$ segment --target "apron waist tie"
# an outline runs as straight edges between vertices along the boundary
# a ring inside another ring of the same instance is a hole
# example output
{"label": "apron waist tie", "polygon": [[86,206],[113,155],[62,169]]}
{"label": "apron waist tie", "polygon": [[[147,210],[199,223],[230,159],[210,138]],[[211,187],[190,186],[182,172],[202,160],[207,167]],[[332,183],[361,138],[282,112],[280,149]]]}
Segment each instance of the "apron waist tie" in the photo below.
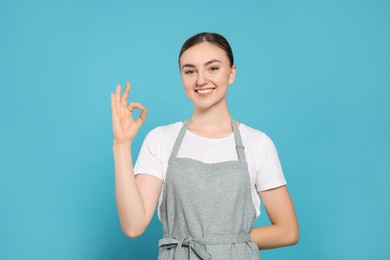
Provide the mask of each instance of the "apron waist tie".
{"label": "apron waist tie", "polygon": [[[250,234],[246,234],[230,235],[232,234],[214,236],[197,238],[188,237],[182,238],[175,238],[165,234],[163,238],[159,240],[159,247],[171,248],[175,247],[180,248],[183,246],[187,246],[190,250],[197,254],[201,259],[206,260],[211,260],[211,255],[207,251],[202,245],[212,245],[223,244],[242,243],[251,241]],[[176,250],[175,254],[175,259],[179,259],[176,257],[179,250]],[[190,254],[191,257],[191,251]]]}

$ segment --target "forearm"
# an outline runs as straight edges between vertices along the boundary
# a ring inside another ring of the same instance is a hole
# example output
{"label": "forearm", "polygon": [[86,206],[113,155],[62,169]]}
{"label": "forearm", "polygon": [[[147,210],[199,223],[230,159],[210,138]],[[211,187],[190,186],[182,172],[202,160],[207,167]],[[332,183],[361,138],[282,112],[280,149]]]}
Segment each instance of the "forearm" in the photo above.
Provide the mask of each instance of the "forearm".
{"label": "forearm", "polygon": [[287,226],[285,227],[274,225],[266,226],[261,227],[253,228],[250,235],[253,242],[255,242],[260,250],[286,246],[293,245],[297,243],[299,238],[299,232],[298,228],[294,226],[290,227]]}
{"label": "forearm", "polygon": [[121,226],[126,235],[132,237],[136,237],[142,234],[145,228],[145,213],[143,201],[135,180],[131,152],[131,144],[114,144],[113,149],[115,169],[115,187],[116,203]]}

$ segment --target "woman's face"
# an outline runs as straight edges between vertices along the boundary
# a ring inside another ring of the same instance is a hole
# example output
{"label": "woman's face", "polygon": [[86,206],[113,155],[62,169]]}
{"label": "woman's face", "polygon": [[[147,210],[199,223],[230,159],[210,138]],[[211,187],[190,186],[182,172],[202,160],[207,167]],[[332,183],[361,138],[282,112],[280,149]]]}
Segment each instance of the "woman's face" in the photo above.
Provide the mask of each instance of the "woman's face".
{"label": "woman's face", "polygon": [[233,83],[235,77],[236,69],[235,65],[231,66],[227,55],[224,50],[213,44],[206,42],[201,43],[191,47],[184,52],[180,58],[180,68],[183,85],[187,96],[194,104],[196,108],[203,109],[226,104],[226,95],[229,84]]}

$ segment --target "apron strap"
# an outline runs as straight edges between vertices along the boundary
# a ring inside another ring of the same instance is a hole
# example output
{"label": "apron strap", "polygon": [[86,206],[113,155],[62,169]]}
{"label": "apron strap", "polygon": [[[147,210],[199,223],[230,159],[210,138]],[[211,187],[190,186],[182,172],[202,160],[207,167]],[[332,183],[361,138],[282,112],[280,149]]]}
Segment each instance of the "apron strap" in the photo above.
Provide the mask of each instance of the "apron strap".
{"label": "apron strap", "polygon": [[190,119],[187,119],[181,128],[172,150],[169,160],[170,161],[171,161],[175,158],[176,158],[181,145],[183,139],[186,131],[190,122]]}
{"label": "apron strap", "polygon": [[[240,132],[238,128],[237,123],[232,117],[231,119],[232,127],[234,135],[238,157],[239,162],[240,161],[246,161],[245,153],[244,151],[245,147],[243,145]],[[185,135],[185,133],[191,120],[187,119],[181,128],[172,150],[169,160],[170,163],[174,158],[176,158],[182,142]]]}
{"label": "apron strap", "polygon": [[239,161],[246,161],[245,152],[244,150],[245,148],[242,141],[240,132],[237,125],[237,121],[236,120],[232,118],[232,124],[235,141],[236,145],[236,149],[238,154],[238,157]]}

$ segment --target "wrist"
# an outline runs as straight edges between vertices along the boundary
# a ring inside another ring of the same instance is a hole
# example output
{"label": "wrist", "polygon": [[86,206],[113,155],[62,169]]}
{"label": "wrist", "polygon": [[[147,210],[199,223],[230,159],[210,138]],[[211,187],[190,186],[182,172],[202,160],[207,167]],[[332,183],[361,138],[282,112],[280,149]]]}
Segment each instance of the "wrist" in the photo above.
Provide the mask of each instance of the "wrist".
{"label": "wrist", "polygon": [[132,142],[130,141],[120,143],[115,141],[115,139],[113,143],[113,148],[122,149],[124,148],[129,149],[131,146]]}

